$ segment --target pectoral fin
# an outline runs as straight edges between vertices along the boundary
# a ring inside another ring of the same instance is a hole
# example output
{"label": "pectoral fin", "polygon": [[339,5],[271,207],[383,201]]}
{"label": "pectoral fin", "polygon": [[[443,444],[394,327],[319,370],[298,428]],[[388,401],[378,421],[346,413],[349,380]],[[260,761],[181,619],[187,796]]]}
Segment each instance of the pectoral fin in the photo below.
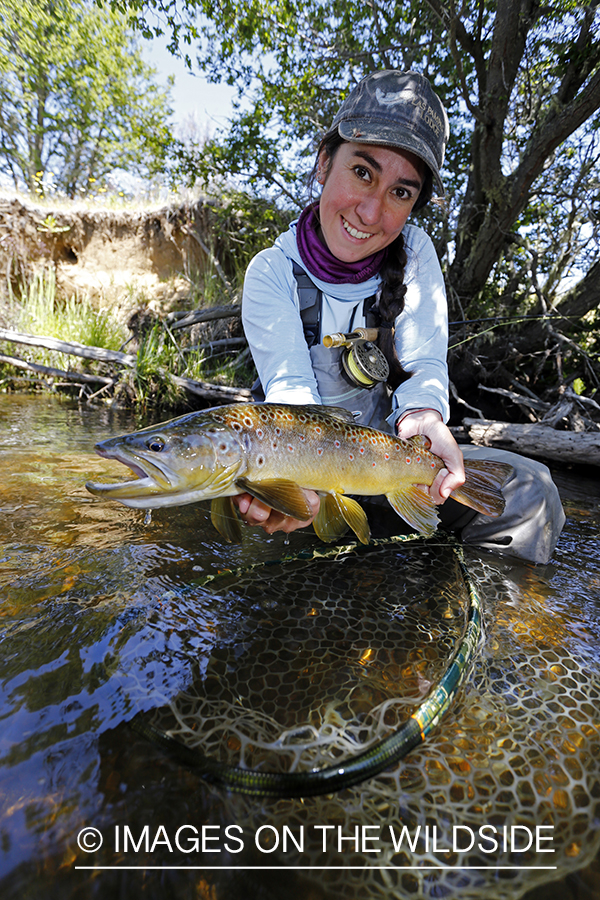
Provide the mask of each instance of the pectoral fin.
{"label": "pectoral fin", "polygon": [[319,513],[315,519],[314,526],[317,535],[326,542],[332,541],[343,534],[346,529],[343,523],[345,523],[351,528],[362,543],[368,544],[370,539],[370,530],[366,514],[358,502],[349,497],[336,493],[330,493],[321,498],[321,505]]}
{"label": "pectoral fin", "polygon": [[284,514],[302,521],[308,520],[312,518],[313,513],[303,491],[297,483],[282,479],[274,479],[258,481],[249,481],[244,478],[239,478],[236,482],[237,486],[263,502],[270,507]]}
{"label": "pectoral fin", "polygon": [[211,521],[216,530],[228,541],[234,543],[241,543],[242,539],[242,527],[231,497],[222,497],[211,500]]}
{"label": "pectoral fin", "polygon": [[418,529],[422,534],[431,535],[435,531],[439,522],[435,505],[426,487],[418,484],[412,484],[406,489],[386,494],[387,499],[396,512],[411,526]]}

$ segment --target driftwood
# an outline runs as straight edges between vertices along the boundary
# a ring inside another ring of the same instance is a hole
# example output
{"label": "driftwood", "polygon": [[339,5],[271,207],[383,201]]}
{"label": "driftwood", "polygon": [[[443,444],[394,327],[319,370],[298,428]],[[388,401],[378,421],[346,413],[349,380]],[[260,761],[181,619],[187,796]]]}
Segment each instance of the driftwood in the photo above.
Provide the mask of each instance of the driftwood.
{"label": "driftwood", "polygon": [[166,320],[171,330],[175,330],[191,326],[198,323],[233,317],[239,317],[241,314],[241,305],[233,305],[229,306],[221,306],[181,313],[175,312],[168,315]]}
{"label": "driftwood", "polygon": [[33,346],[97,361],[112,362],[131,367],[135,366],[137,362],[136,356],[118,351],[113,351],[102,348],[88,346],[75,342],[68,342],[49,337],[33,335],[10,330],[0,329],[0,340]]}
{"label": "driftwood", "polygon": [[472,442],[478,445],[503,448],[528,456],[573,464],[600,466],[600,433],[558,431],[550,427],[538,424],[516,424],[494,421],[464,418],[463,423]]}
{"label": "driftwood", "polygon": [[[73,342],[67,342],[48,337],[32,335],[4,329],[0,329],[0,340],[23,344],[47,349],[98,361],[117,363],[134,368],[137,364],[137,356],[88,346]],[[198,381],[169,373],[162,369],[162,375],[166,378],[170,378],[175,384],[188,392],[207,399],[227,402],[240,401],[251,401],[251,392],[246,389]],[[114,379],[65,371],[27,362],[16,357],[0,356],[0,360],[16,367],[25,369],[47,377],[57,377],[82,383],[89,383],[93,382],[109,386],[113,383]]]}
{"label": "driftwood", "polygon": [[114,379],[83,373],[70,372],[56,368],[29,362],[18,357],[13,357],[4,355],[0,355],[0,362],[4,363],[50,378],[60,378],[70,381],[74,381],[78,383],[100,384],[108,386],[114,384]]}

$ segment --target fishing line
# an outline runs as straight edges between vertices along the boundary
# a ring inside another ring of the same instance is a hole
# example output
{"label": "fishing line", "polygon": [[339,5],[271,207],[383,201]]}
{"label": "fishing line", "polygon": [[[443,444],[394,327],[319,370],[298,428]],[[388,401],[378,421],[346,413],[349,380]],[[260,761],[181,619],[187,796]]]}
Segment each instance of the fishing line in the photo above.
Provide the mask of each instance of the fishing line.
{"label": "fishing line", "polygon": [[303,772],[254,771],[222,762],[182,743],[166,731],[152,724],[143,713],[132,720],[131,725],[134,730],[169,751],[184,764],[195,769],[207,781],[225,789],[258,797],[288,798],[321,795],[345,789],[371,778],[394,765],[425,740],[429,733],[437,726],[452,703],[470,670],[482,635],[482,609],[480,597],[468,571],[461,545],[456,541],[434,537],[425,540],[419,533],[374,539],[366,547],[356,542],[341,546],[303,550],[272,561],[262,561],[204,576],[195,583],[203,586],[227,575],[237,575],[270,565],[282,564],[290,561],[325,558],[334,559],[352,552],[360,553],[372,548],[418,540],[452,547],[467,590],[464,632],[440,679],[412,715],[396,730],[367,749],[332,765]]}
{"label": "fishing line", "polygon": [[562,320],[569,320],[571,317],[558,314],[548,314],[530,315],[524,314],[520,316],[495,316],[483,317],[467,320],[457,320],[449,323],[449,327],[467,324],[473,324],[490,321],[499,323],[502,322],[508,323],[512,322],[533,321],[546,319],[551,320],[561,319]]}
{"label": "fishing line", "polygon": [[571,317],[560,315],[553,315],[542,314],[534,316],[523,315],[519,317],[509,316],[498,316],[486,317],[468,320],[460,320],[448,323],[448,327],[456,327],[464,325],[488,322],[494,322],[495,324],[488,328],[471,335],[463,340],[448,346],[448,350],[456,349],[464,344],[491,332],[497,328],[513,323],[518,323],[530,321],[545,320],[553,321],[558,319],[568,321]]}

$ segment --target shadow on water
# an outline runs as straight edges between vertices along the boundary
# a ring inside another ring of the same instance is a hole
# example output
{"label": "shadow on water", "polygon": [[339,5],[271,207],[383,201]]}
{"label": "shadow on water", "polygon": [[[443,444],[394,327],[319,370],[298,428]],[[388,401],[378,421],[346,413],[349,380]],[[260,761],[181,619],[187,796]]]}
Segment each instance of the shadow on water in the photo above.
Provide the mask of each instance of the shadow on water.
{"label": "shadow on water", "polygon": [[[485,642],[467,684],[437,732],[399,766],[355,788],[329,797],[279,801],[255,800],[217,790],[131,729],[131,718],[144,711],[185,740],[228,762],[256,767],[302,766],[342,759],[406,719],[439,676],[461,630],[464,595],[450,548],[420,544],[323,560],[256,566],[319,544],[311,534],[296,535],[290,544],[249,531],[241,548],[224,545],[211,526],[206,504],[155,512],[149,524],[142,513],[91,498],[84,482],[124,475],[122,467],[94,455],[94,442],[138,426],[121,413],[80,409],[51,398],[2,397],[0,405],[0,890],[1,898],[196,898],[238,900],[290,897],[298,900],[428,898],[504,898],[598,900],[600,892],[600,491],[596,472],[556,472],[569,520],[551,565],[537,568],[469,550],[469,566],[480,585],[485,607]],[[244,570],[206,584],[206,577],[231,568]]]}

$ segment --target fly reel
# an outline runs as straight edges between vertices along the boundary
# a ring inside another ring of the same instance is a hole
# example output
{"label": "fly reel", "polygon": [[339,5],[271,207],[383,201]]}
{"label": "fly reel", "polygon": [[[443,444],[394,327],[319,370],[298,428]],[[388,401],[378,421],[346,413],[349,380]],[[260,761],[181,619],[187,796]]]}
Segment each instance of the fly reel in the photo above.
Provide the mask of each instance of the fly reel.
{"label": "fly reel", "polygon": [[323,345],[329,348],[343,347],[341,359],[343,369],[350,381],[361,388],[371,389],[380,383],[386,382],[389,376],[389,365],[387,359],[380,349],[374,342],[377,337],[377,329],[371,328],[359,328],[349,334],[337,333],[323,337]]}

